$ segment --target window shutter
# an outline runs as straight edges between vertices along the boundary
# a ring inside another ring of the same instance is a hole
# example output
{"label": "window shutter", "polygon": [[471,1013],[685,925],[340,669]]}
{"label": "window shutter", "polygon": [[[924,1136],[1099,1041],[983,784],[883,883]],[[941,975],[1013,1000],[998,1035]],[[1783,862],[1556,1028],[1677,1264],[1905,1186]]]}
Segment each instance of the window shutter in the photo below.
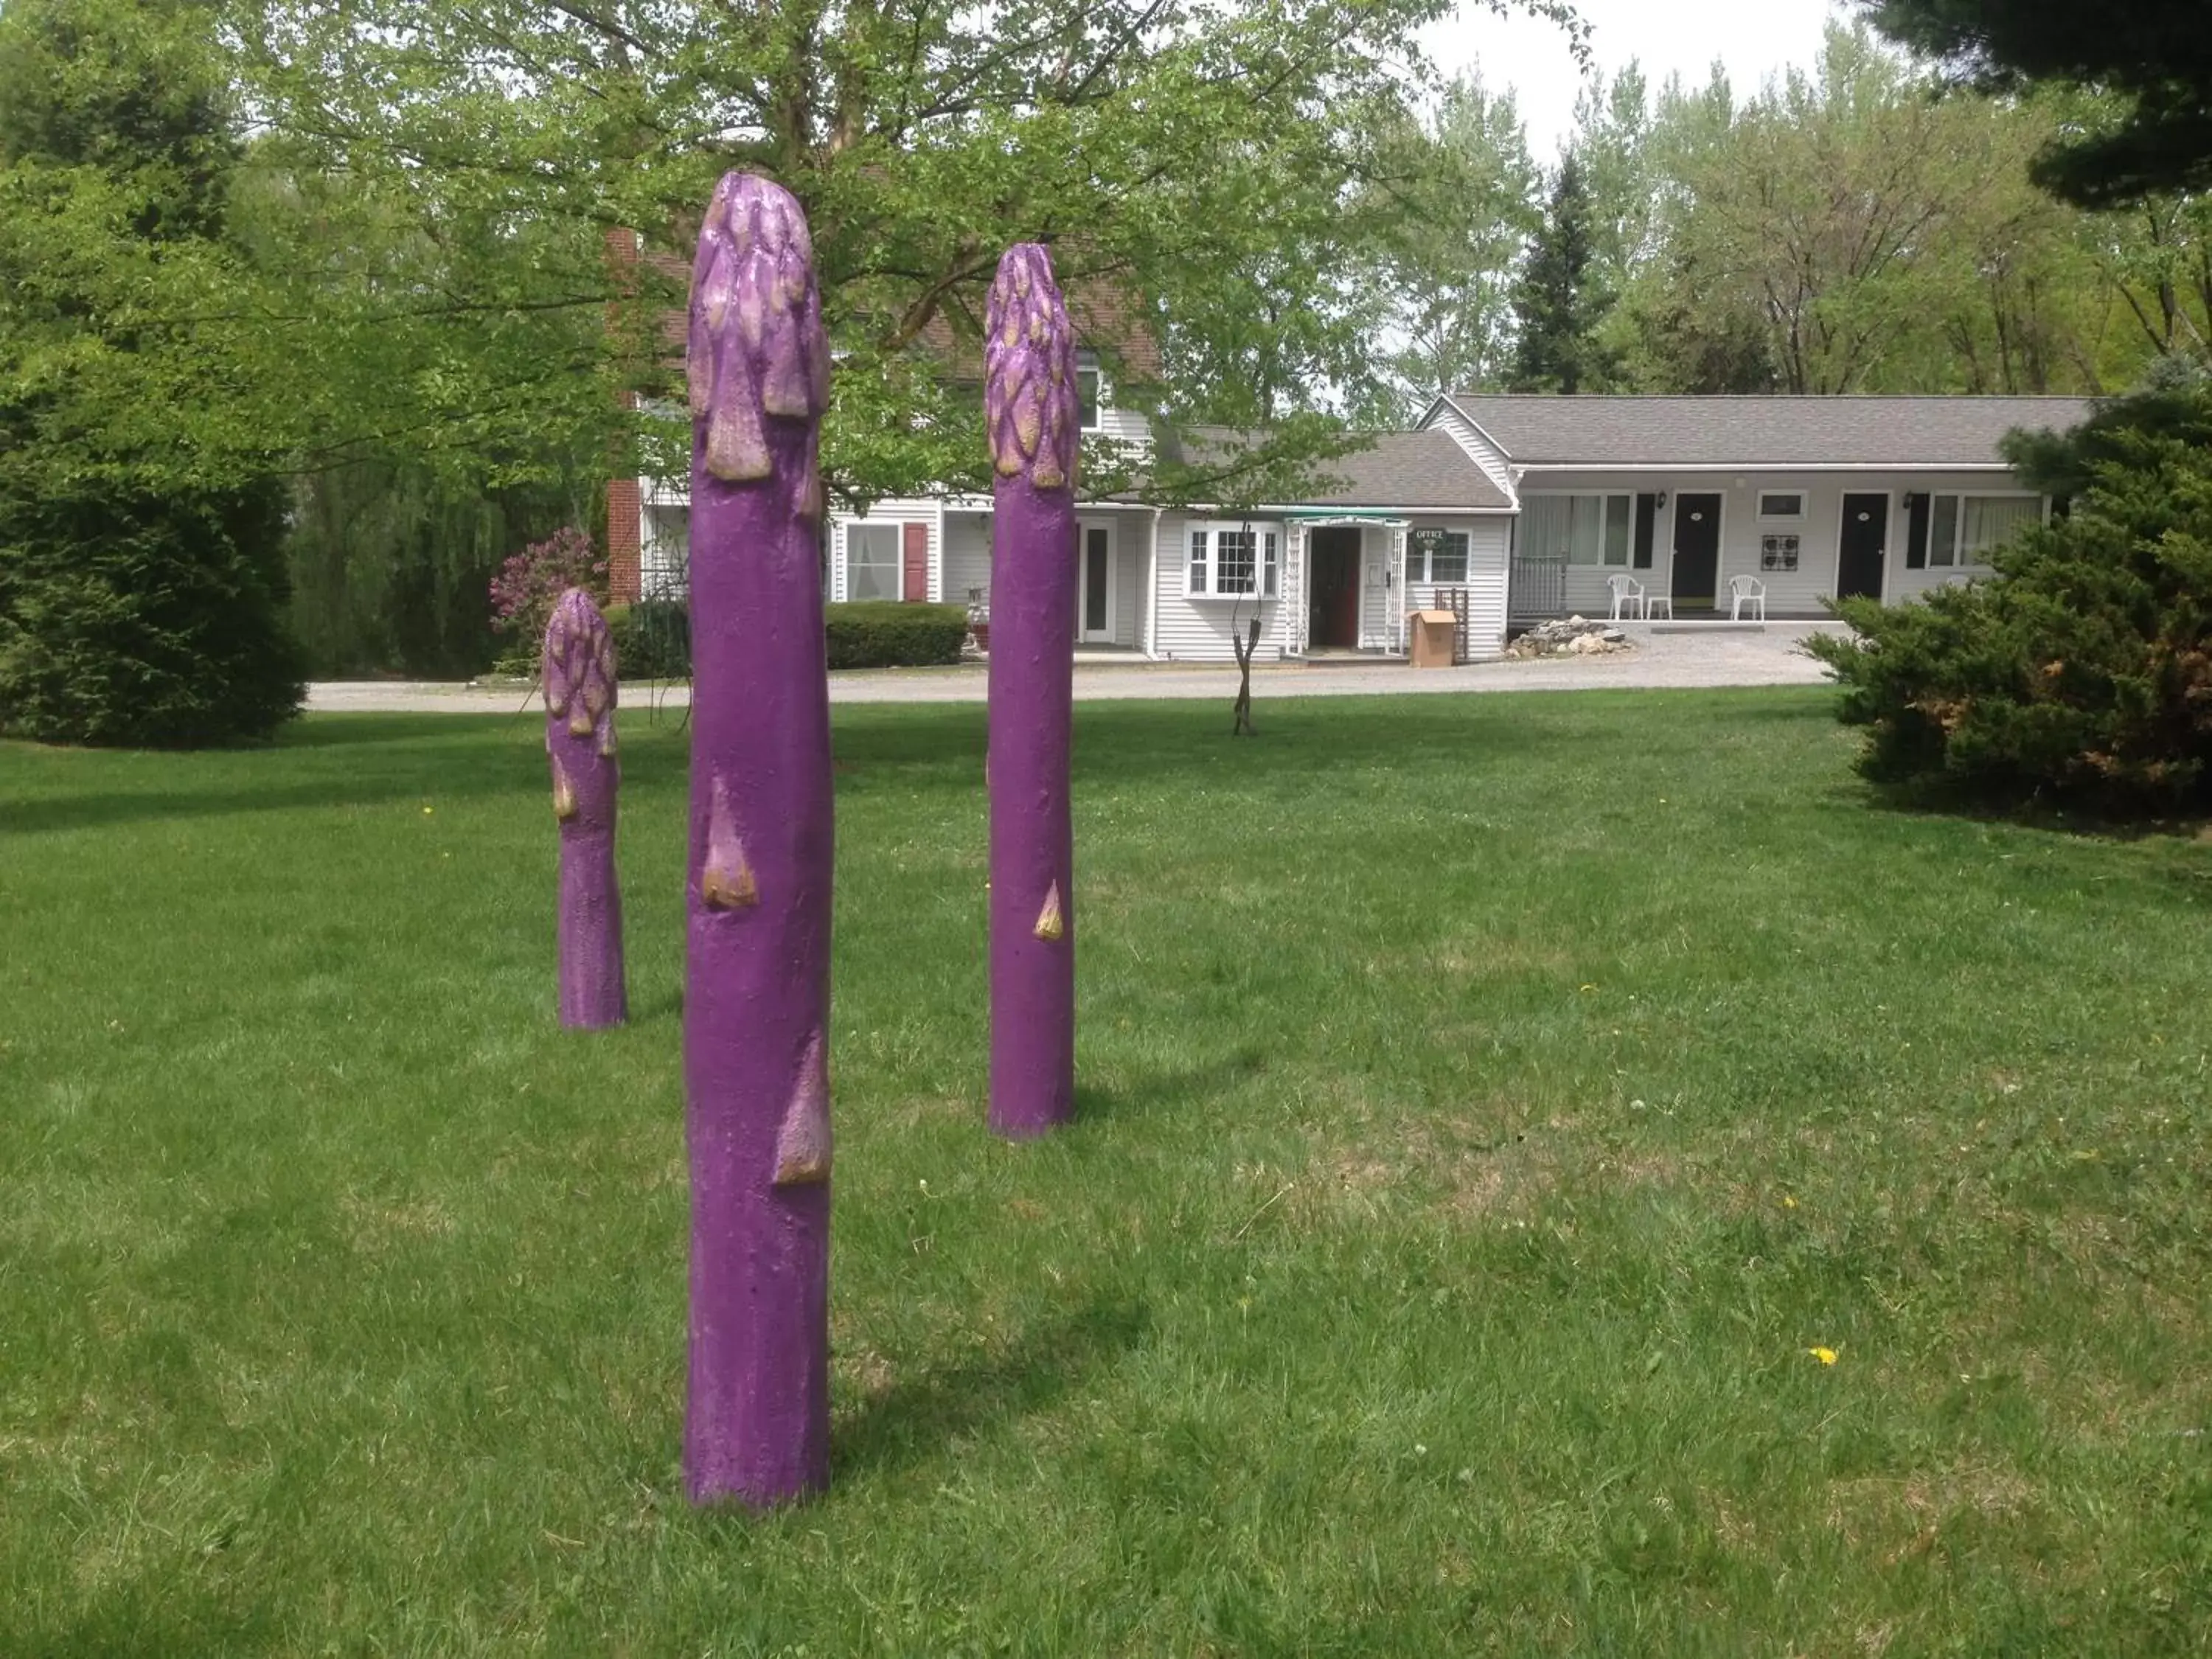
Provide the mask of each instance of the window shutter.
{"label": "window shutter", "polygon": [[1657,501],[1656,494],[1646,493],[1637,495],[1632,561],[1634,568],[1647,569],[1653,568]]}
{"label": "window shutter", "polygon": [[908,522],[902,526],[903,574],[902,597],[906,602],[925,602],[927,598],[928,565],[928,525],[921,522]]}
{"label": "window shutter", "polygon": [[1930,524],[1931,496],[1925,493],[1914,493],[1907,496],[1908,533],[1905,563],[1908,568],[1921,569],[1927,568]]}

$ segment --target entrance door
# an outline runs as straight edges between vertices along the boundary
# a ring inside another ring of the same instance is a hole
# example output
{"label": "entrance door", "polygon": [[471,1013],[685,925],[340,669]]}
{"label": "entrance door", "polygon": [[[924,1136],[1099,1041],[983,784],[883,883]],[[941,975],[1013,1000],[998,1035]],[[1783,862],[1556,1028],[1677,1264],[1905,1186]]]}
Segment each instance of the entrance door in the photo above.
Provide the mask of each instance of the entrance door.
{"label": "entrance door", "polygon": [[1887,533],[1890,497],[1882,493],[1847,493],[1844,497],[1838,569],[1838,598],[1866,597],[1880,599],[1883,591]]}
{"label": "entrance door", "polygon": [[1358,646],[1359,586],[1362,533],[1358,527],[1338,526],[1312,529],[1309,538],[1309,642],[1310,647],[1354,649]]}
{"label": "entrance door", "polygon": [[1115,634],[1115,596],[1114,539],[1110,526],[1086,522],[1081,526],[1082,550],[1079,639],[1084,641],[1111,642]]}
{"label": "entrance door", "polygon": [[1713,607],[1716,602],[1723,498],[1719,494],[1679,494],[1674,497],[1673,555],[1669,590],[1675,609]]}

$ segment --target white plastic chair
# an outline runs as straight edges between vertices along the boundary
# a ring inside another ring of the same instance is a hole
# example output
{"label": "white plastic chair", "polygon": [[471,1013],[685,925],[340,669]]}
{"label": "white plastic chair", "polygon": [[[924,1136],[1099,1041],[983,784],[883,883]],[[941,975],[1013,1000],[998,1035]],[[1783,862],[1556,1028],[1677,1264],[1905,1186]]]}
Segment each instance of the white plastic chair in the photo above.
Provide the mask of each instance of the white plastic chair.
{"label": "white plastic chair", "polygon": [[1765,585],[1760,578],[1746,574],[1737,574],[1729,579],[1731,599],[1731,621],[1741,620],[1743,607],[1747,602],[1754,607],[1756,620],[1763,623],[1765,620]]}
{"label": "white plastic chair", "polygon": [[1611,620],[1621,620],[1625,612],[1632,617],[1644,616],[1647,606],[1647,595],[1644,585],[1630,576],[1615,574],[1607,578],[1612,598]]}

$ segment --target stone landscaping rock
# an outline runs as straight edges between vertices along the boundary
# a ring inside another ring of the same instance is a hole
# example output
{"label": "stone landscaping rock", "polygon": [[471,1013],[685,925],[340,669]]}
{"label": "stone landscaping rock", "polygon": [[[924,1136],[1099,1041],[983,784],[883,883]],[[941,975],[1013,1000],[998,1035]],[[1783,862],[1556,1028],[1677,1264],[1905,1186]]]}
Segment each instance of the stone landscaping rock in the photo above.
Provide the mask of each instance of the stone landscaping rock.
{"label": "stone landscaping rock", "polygon": [[1582,656],[1622,652],[1635,648],[1622,629],[1607,622],[1590,620],[1577,616],[1539,623],[1512,641],[1507,647],[1509,656],[1527,659]]}

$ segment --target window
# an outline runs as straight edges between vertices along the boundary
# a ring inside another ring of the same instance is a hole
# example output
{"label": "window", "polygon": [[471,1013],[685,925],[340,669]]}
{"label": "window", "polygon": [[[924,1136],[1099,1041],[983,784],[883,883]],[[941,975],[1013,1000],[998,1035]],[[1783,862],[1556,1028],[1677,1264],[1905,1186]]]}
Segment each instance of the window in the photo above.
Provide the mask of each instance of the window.
{"label": "window", "polygon": [[687,592],[689,509],[687,506],[659,505],[646,508],[644,540],[641,556],[641,593],[644,599],[682,600]]}
{"label": "window", "polygon": [[2038,496],[1937,495],[1932,498],[1927,561],[1930,567],[1951,568],[1986,564],[1988,553],[2006,541],[2024,526],[2043,521],[2042,501]]}
{"label": "window", "polygon": [[1076,355],[1076,380],[1078,391],[1080,428],[1086,432],[1097,431],[1101,424],[1101,413],[1103,398],[1103,385],[1097,354],[1086,349],[1079,349]]}
{"label": "window", "polygon": [[1467,532],[1427,529],[1410,532],[1407,542],[1406,582],[1409,585],[1419,583],[1459,583],[1468,579],[1470,538]]}
{"label": "window", "polygon": [[1186,593],[1196,597],[1274,599],[1279,593],[1280,531],[1275,525],[1194,525],[1189,532]]}
{"label": "window", "polygon": [[1805,497],[1802,492],[1761,492],[1758,497],[1757,516],[1763,520],[1797,521],[1805,517]]}
{"label": "window", "polygon": [[1630,561],[1635,503],[1632,495],[1531,495],[1524,498],[1522,532],[1527,557],[1562,559],[1571,564],[1626,567]]}
{"label": "window", "polygon": [[845,534],[846,580],[845,594],[847,600],[883,599],[897,600],[902,597],[901,526],[895,524],[848,524]]}
{"label": "window", "polygon": [[1796,572],[1799,568],[1801,538],[1795,534],[1769,534],[1760,537],[1760,568],[1763,572]]}

